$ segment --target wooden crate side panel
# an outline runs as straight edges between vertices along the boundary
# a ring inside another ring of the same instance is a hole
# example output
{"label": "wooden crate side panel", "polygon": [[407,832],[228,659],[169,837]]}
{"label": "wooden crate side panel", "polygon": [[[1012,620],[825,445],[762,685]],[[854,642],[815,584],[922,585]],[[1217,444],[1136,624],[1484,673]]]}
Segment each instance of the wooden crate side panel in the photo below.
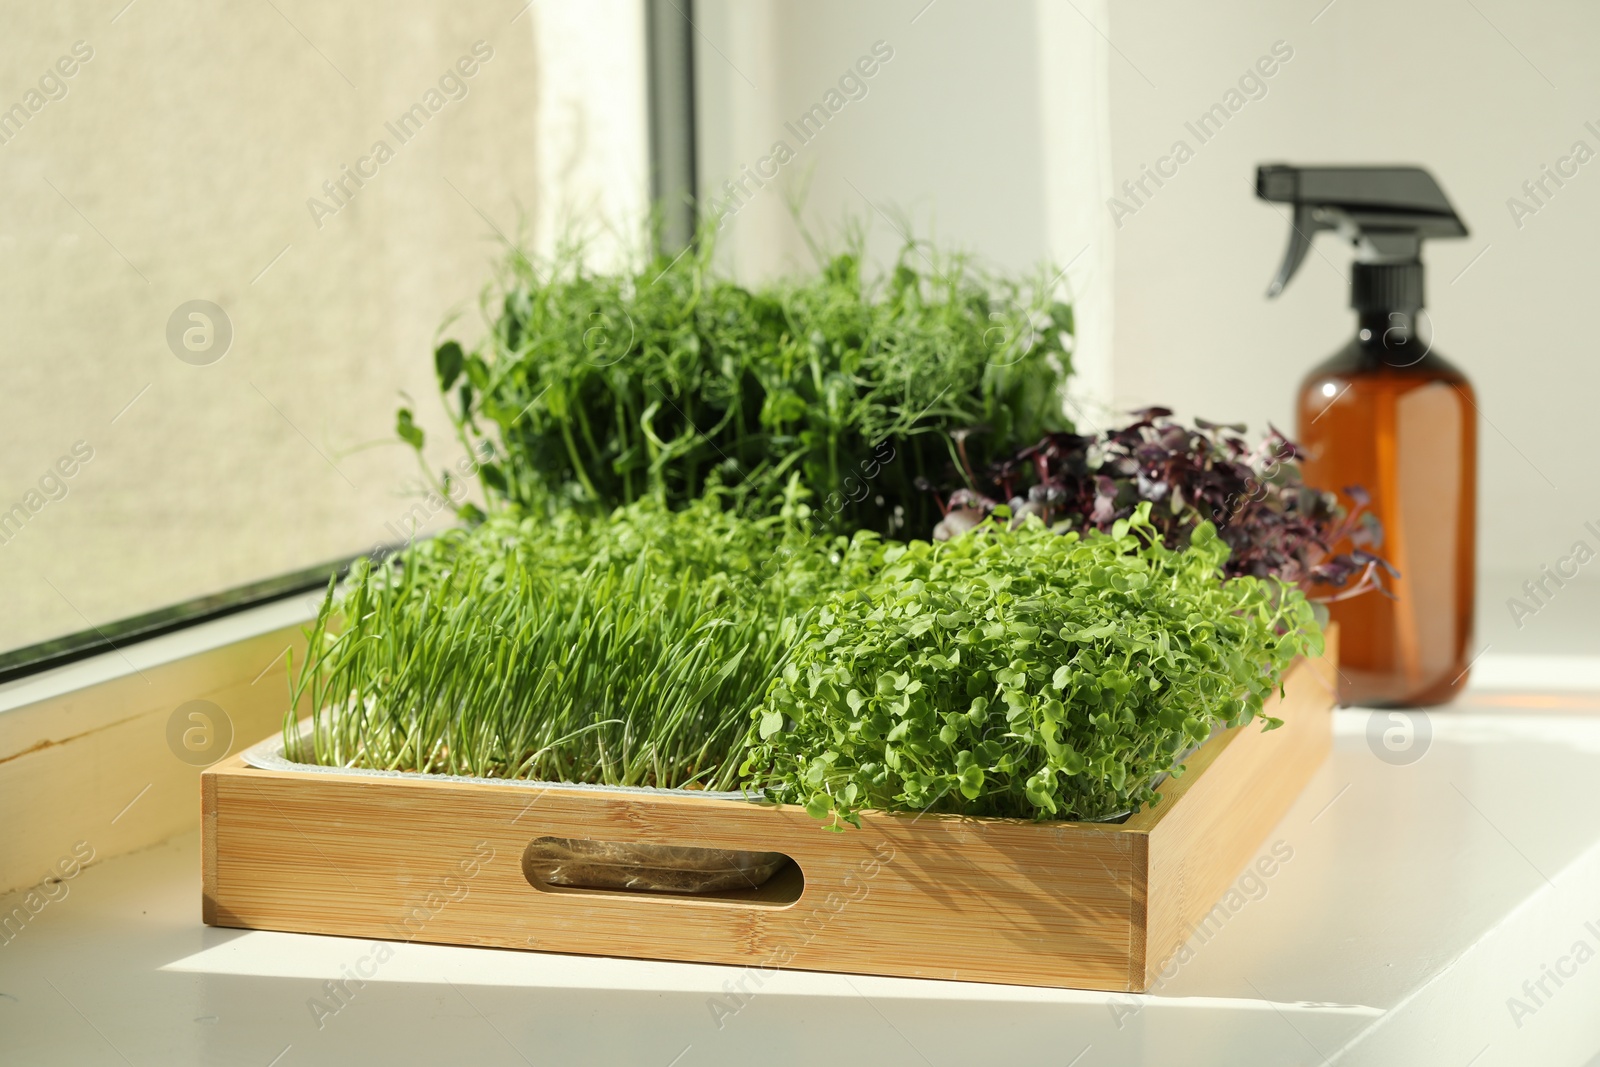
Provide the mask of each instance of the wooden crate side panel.
{"label": "wooden crate side panel", "polygon": [[[570,790],[267,772],[231,763],[209,772],[216,817],[207,820],[208,921],[219,925],[624,956],[1120,990],[1130,988],[1128,961],[1139,937],[1142,836],[1111,827],[964,820],[948,817],[866,816],[863,829],[829,834],[802,811],[691,797],[627,797]],[[534,889],[523,876],[519,858],[530,839],[548,836],[783,851],[805,872],[805,889],[793,905]]]}
{"label": "wooden crate side panel", "polygon": [[202,921],[209,925],[216,925],[217,867],[217,853],[210,843],[216,841],[217,815],[217,775],[204,772],[201,776],[201,826]]}
{"label": "wooden crate side panel", "polygon": [[1235,730],[1208,745],[1204,760],[1191,760],[1189,772],[1162,790],[1163,802],[1150,813],[1149,836],[1147,945],[1140,988],[1149,988],[1169,959],[1185,944],[1254,857],[1332,747],[1333,664],[1337,662],[1337,632],[1328,634],[1329,652],[1320,660],[1297,663],[1285,680],[1285,694],[1270,711],[1285,721],[1281,728],[1264,733],[1256,724]]}
{"label": "wooden crate side panel", "polygon": [[1131,845],[1133,883],[1129,902],[1130,912],[1129,916],[1130,938],[1127,960],[1126,991],[1141,991],[1146,988],[1145,969],[1148,950],[1150,838],[1147,832],[1131,833],[1127,839]]}

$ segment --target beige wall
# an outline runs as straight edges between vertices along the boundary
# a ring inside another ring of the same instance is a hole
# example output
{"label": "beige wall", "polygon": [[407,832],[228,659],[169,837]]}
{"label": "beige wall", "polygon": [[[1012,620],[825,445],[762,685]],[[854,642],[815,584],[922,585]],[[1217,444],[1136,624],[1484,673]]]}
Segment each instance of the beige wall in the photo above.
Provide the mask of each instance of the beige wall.
{"label": "beige wall", "polygon": [[[94,54],[0,151],[0,360],[0,511],[20,501],[76,440],[95,454],[0,552],[0,650],[362,550],[390,538],[414,503],[420,476],[408,451],[389,442],[400,392],[410,392],[430,430],[442,426],[429,355],[442,320],[459,311],[466,335],[478,332],[477,296],[502,248],[498,230],[545,246],[573,207],[595,219],[642,211],[644,177],[642,23],[637,3],[616,0],[580,7],[544,0],[518,16],[521,3],[401,3],[375,7],[304,2],[211,4],[142,0],[135,4],[5,4],[0,109],[18,101],[79,40]],[[192,367],[167,349],[167,319],[179,304],[199,297],[220,304],[234,325],[233,347],[219,363]],[[404,144],[383,126],[418,101],[479,41],[494,52],[412,139]],[[383,139],[395,153],[337,214],[314,221],[306,201]],[[438,434],[437,463],[452,463],[458,455]]]}

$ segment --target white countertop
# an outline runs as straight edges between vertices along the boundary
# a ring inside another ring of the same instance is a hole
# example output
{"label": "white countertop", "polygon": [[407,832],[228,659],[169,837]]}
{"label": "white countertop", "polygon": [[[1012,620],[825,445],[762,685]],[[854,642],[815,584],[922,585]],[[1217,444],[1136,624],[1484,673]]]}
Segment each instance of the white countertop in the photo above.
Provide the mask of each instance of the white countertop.
{"label": "white countertop", "polygon": [[[1427,714],[1433,737],[1423,757],[1407,764],[1381,760],[1366,740],[1375,712],[1339,711],[1335,752],[1270,839],[1294,850],[1271,878],[1240,886],[1247,901],[1152,994],[1141,996],[795,972],[779,974],[741,1005],[726,988],[735,968],[408,944],[384,946],[352,939],[204,928],[199,922],[199,847],[195,834],[84,869],[0,948],[0,1061],[9,1064],[238,1064],[256,1067],[346,1063],[740,1065],[1037,1063],[1042,1065],[1183,1064],[1585,1065],[1600,1047],[1600,814],[1591,783],[1600,777],[1600,659],[1567,656],[1560,662],[1484,656],[1476,688],[1456,707]],[[369,956],[378,973],[339,1005],[323,988]],[[1557,985],[1544,967],[1570,972]]]}

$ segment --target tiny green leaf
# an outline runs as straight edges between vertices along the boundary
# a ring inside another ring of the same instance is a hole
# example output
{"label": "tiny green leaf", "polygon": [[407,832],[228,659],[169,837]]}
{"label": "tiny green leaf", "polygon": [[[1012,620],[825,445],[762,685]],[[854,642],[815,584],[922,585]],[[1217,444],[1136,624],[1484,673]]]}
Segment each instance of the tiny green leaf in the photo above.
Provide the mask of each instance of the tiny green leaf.
{"label": "tiny green leaf", "polygon": [[396,424],[396,432],[400,439],[415,449],[420,452],[424,445],[424,431],[415,424],[412,412],[407,408],[402,407],[397,411]]}
{"label": "tiny green leaf", "polygon": [[437,348],[434,353],[436,373],[441,392],[448,392],[462,372],[465,362],[465,357],[460,344],[453,340],[446,342]]}

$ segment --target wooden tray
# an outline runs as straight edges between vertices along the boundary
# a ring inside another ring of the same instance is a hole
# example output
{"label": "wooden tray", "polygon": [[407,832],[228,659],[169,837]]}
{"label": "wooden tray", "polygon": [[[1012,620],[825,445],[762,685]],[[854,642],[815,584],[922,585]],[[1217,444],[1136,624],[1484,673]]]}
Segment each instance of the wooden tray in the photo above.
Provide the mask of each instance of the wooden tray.
{"label": "wooden tray", "polygon": [[[1330,631],[1326,656],[1294,664],[1283,695],[1268,709],[1286,724],[1266,734],[1256,724],[1222,733],[1187,759],[1188,772],[1161,784],[1162,802],[1119,824],[1049,823],[866,813],[862,829],[828,833],[801,809],[667,792],[638,793],[534,784],[257,769],[234,756],[202,774],[203,918],[210,925],[586,954],[1142,992],[1253,857],[1330,748],[1337,636]],[[530,841],[544,836],[783,852],[795,861],[763,886],[704,897],[554,887],[529,881],[520,862]]]}

